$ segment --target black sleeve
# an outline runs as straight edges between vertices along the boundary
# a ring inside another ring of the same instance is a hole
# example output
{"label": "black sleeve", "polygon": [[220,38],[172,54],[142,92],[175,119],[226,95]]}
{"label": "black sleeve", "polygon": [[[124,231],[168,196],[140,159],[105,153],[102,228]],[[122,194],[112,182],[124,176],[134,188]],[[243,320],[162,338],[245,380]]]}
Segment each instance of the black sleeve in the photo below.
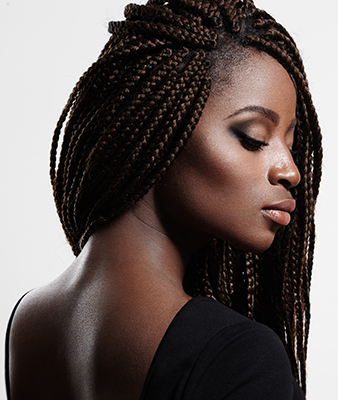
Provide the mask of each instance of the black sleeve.
{"label": "black sleeve", "polygon": [[191,373],[186,387],[184,399],[191,400],[304,400],[304,394],[296,382],[292,375],[289,361],[282,343],[276,334],[265,326],[260,324],[239,323],[220,331],[209,341],[200,355]]}

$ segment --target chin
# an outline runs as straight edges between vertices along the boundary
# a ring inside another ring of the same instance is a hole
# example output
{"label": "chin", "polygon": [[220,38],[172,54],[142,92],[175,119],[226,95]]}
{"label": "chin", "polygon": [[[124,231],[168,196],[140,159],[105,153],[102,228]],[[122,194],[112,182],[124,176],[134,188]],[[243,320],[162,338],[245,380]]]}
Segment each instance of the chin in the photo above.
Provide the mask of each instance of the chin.
{"label": "chin", "polygon": [[271,233],[271,235],[269,235],[262,237],[256,237],[250,241],[248,237],[247,240],[228,240],[231,245],[238,249],[246,252],[250,252],[258,254],[261,254],[268,250],[274,241],[275,236],[276,235]]}

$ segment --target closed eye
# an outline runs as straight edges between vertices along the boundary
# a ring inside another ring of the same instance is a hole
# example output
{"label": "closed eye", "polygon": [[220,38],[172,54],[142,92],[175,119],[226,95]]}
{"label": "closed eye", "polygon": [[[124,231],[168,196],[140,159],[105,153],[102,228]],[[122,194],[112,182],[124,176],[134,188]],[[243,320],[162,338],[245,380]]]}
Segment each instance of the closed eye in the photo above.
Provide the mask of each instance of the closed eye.
{"label": "closed eye", "polygon": [[237,137],[241,144],[246,150],[251,151],[258,151],[262,149],[263,147],[268,146],[268,143],[255,139],[245,133],[237,128],[231,128],[233,134]]}

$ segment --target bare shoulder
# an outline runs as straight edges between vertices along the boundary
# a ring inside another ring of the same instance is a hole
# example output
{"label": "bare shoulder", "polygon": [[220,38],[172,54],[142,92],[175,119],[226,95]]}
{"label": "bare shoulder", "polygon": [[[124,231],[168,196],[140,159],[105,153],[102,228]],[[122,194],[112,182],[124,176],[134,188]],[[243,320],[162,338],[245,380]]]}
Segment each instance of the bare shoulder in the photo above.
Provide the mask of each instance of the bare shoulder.
{"label": "bare shoulder", "polygon": [[55,307],[56,298],[47,294],[50,292],[47,287],[35,289],[27,293],[20,301],[15,311],[10,332],[10,337],[11,343],[18,345],[25,342],[32,335],[36,336],[40,330],[44,330],[47,326],[48,322],[52,320],[51,310],[53,309],[53,314],[55,318],[57,310]]}
{"label": "bare shoulder", "polygon": [[[9,337],[9,379],[12,399],[34,398],[39,399],[46,395],[46,384],[50,385],[50,391],[54,385],[50,378],[57,375],[61,382],[63,379],[60,367],[63,362],[62,349],[59,344],[64,342],[61,337],[60,323],[62,323],[64,311],[66,307],[61,295],[57,295],[56,285],[53,283],[44,287],[32,290],[23,297],[15,311],[10,330]],[[52,399],[55,397],[46,396]]]}
{"label": "bare shoulder", "polygon": [[65,306],[65,293],[63,292],[61,283],[64,278],[62,276],[45,286],[31,290],[22,299],[18,305],[13,318],[10,334],[10,341],[18,346],[23,343],[32,339],[32,336],[36,338],[31,344],[37,342],[37,339],[44,335],[50,330],[49,338],[52,339],[55,334],[54,326],[54,321],[58,321],[62,317]]}

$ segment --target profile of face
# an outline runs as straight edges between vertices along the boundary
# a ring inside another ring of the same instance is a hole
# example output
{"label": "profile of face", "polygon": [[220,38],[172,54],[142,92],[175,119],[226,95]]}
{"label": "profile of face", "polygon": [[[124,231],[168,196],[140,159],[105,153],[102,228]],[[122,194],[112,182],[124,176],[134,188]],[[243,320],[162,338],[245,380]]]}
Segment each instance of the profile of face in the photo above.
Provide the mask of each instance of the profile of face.
{"label": "profile of face", "polygon": [[247,60],[233,72],[231,79],[222,90],[212,91],[207,101],[205,108],[192,136],[182,153],[164,177],[163,182],[157,189],[159,202],[166,216],[193,240],[216,237],[228,241],[236,247],[247,251],[262,252],[268,249],[272,243],[278,229],[290,222],[291,214],[296,205],[289,190],[300,182],[300,174],[293,160],[292,151],[296,121],[296,90],[288,74],[278,62],[267,54],[253,51]]}

